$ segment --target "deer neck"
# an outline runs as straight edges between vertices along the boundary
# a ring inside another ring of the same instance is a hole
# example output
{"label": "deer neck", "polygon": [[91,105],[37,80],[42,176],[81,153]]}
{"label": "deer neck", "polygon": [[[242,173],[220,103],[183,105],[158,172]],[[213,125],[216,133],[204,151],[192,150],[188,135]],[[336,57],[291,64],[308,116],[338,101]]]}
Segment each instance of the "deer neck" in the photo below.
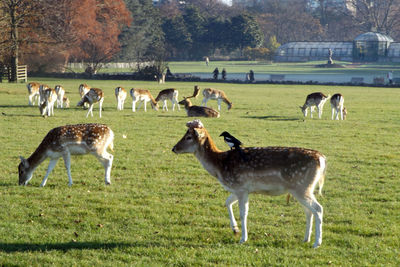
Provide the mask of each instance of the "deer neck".
{"label": "deer neck", "polygon": [[196,158],[200,161],[203,166],[209,173],[215,177],[217,177],[220,172],[221,167],[221,159],[223,152],[217,148],[211,137],[207,136],[204,142],[194,154],[195,154]]}
{"label": "deer neck", "polygon": [[39,146],[31,155],[27,160],[32,171],[38,167],[47,157],[47,149],[46,149],[44,144],[42,142]]}

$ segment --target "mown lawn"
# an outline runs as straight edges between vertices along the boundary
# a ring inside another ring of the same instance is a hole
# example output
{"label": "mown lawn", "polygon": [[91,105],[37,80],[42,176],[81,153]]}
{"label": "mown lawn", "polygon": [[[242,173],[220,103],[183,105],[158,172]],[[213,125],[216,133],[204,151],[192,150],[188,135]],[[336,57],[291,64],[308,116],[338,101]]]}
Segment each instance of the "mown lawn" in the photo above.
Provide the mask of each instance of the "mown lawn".
{"label": "mown lawn", "polygon": [[[238,244],[240,237],[232,235],[225,203],[228,193],[202,167],[192,155],[176,155],[170,150],[186,131],[185,123],[189,120],[184,111],[166,112],[140,109],[132,114],[129,97],[123,111],[117,112],[114,91],[115,86],[148,88],[156,96],[159,90],[170,87],[178,88],[181,97],[192,95],[194,83],[169,83],[161,86],[153,82],[123,81],[97,81],[37,79],[50,85],[63,84],[73,107],[63,110],[55,110],[55,117],[40,118],[38,108],[28,106],[27,91],[24,84],[0,84],[0,178],[0,265],[116,266],[120,265],[237,266],[251,265],[294,266],[398,266],[400,254],[400,188],[399,184],[400,150],[398,135],[400,130],[399,89],[286,85],[197,84],[202,88],[212,86],[225,91],[235,105],[229,112],[224,105],[219,119],[201,119],[219,148],[228,149],[219,135],[224,129],[236,136],[247,146],[299,146],[319,150],[328,157],[328,170],[322,197],[317,197],[324,208],[323,243],[319,249],[311,249],[312,244],[302,244],[305,227],[305,216],[300,204],[292,200],[287,206],[285,196],[272,197],[261,195],[251,195],[248,221],[249,241],[242,245]],[[111,175],[112,186],[104,186],[104,169],[93,156],[77,157],[72,158],[73,187],[67,187],[68,179],[61,159],[43,188],[39,187],[47,166],[48,160],[38,168],[28,186],[18,186],[17,168],[20,156],[29,157],[49,130],[59,125],[95,122],[108,124],[115,132],[114,163]],[[330,104],[326,104],[322,119],[303,119],[299,106],[303,104],[307,94],[316,91],[333,94],[340,91],[345,97],[345,105],[349,112],[347,121],[331,121]],[[85,118],[86,111],[74,106],[79,101],[78,86],[83,82],[104,89],[105,95],[103,118],[98,118],[98,107],[94,106],[94,118]],[[193,102],[201,104],[201,96]],[[217,102],[208,102],[215,108]]]}

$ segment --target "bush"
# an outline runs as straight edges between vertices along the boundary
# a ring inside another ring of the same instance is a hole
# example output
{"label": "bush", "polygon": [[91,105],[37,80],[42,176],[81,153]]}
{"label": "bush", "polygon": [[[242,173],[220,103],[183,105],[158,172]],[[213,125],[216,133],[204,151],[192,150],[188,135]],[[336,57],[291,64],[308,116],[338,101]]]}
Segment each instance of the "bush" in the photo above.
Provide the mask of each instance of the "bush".
{"label": "bush", "polygon": [[249,60],[266,60],[270,59],[271,55],[270,51],[268,48],[262,47],[256,48],[246,47],[243,52],[244,57],[248,59]]}

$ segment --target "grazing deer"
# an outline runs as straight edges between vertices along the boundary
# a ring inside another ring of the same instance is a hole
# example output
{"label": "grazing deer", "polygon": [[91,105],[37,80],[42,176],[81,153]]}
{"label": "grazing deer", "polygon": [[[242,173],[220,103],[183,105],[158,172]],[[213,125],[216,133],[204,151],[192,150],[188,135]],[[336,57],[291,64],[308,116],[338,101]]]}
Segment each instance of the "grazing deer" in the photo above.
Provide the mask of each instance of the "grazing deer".
{"label": "grazing deer", "polygon": [[[78,89],[81,99],[89,92],[91,88],[86,84],[80,84],[79,88]],[[85,103],[83,107],[86,108],[90,107],[89,106],[88,103]]]}
{"label": "grazing deer", "polygon": [[88,113],[87,113],[86,117],[88,117],[90,113],[93,118],[93,112],[92,112],[94,104],[98,102],[99,104],[99,116],[101,119],[102,105],[102,104],[104,100],[104,95],[102,90],[98,88],[91,88],[78,103],[77,106],[82,106],[86,103],[88,103],[89,107]]}
{"label": "grazing deer", "polygon": [[159,93],[155,100],[156,102],[163,101],[163,105],[162,109],[164,112],[164,110],[168,111],[167,104],[167,100],[170,100],[172,103],[172,109],[174,112],[175,104],[176,104],[178,108],[179,111],[180,109],[180,107],[178,103],[178,94],[179,94],[178,90],[172,88],[170,89],[165,89],[159,92]]}
{"label": "grazing deer", "polygon": [[233,104],[228,99],[226,96],[226,94],[221,90],[214,89],[210,88],[207,88],[203,90],[203,96],[202,105],[206,107],[207,105],[207,101],[210,99],[219,101],[218,102],[218,110],[222,109],[221,108],[221,103],[222,101],[228,105],[228,110],[230,110],[231,109]]}
{"label": "grazing deer", "polygon": [[154,98],[149,91],[149,90],[133,88],[130,90],[130,94],[132,98],[132,111],[135,112],[136,110],[136,102],[139,101],[140,101],[138,108],[139,109],[142,103],[143,101],[144,103],[144,110],[146,113],[147,109],[147,102],[150,102],[151,105],[154,110],[158,111],[158,104]]}
{"label": "grazing deer", "polygon": [[63,108],[64,101],[65,89],[60,85],[56,85],[55,88],[54,88],[57,94],[57,108]]}
{"label": "grazing deer", "polygon": [[50,117],[52,114],[54,117],[54,104],[56,103],[57,99],[57,94],[55,90],[51,88],[48,88],[44,90],[43,89],[42,94],[43,102],[41,103],[39,107],[40,113],[43,117],[48,116]]}
{"label": "grazing deer", "polygon": [[347,111],[345,107],[344,106],[344,96],[339,93],[337,93],[332,96],[330,100],[332,111],[332,121],[334,118],[334,114],[336,113],[335,119],[338,120],[339,120],[339,113],[340,111],[341,119],[341,120],[345,120],[346,119]]}
{"label": "grazing deer", "polygon": [[321,118],[324,104],[330,97],[330,95],[327,96],[320,92],[316,92],[316,93],[309,94],[306,98],[305,104],[303,106],[299,106],[302,111],[305,118],[307,115],[307,109],[310,108],[310,117],[313,118],[312,113],[314,111],[314,107],[317,107],[318,113],[318,117]]}
{"label": "grazing deer", "polygon": [[37,102],[39,106],[40,104],[40,94],[39,92],[40,84],[36,82],[31,82],[26,85],[27,87],[29,96],[28,97],[29,105],[31,106],[35,105],[35,99]]}
{"label": "grazing deer", "polygon": [[279,195],[289,192],[305,207],[306,221],[305,242],[309,242],[312,230],[312,220],[315,215],[315,242],[313,247],[319,247],[322,242],[322,229],[323,209],[314,196],[314,188],[319,182],[319,193],[322,189],[326,167],[326,157],[318,151],[308,149],[292,147],[264,147],[242,148],[247,160],[243,159],[238,150],[221,151],[217,148],[208,132],[198,119],[187,123],[188,130],[179,142],[173,147],[172,151],[178,154],[185,153],[193,153],[203,166],[212,176],[216,177],[223,187],[232,194],[226,200],[231,226],[234,233],[238,233],[239,231],[233,212],[232,205],[238,201],[239,205],[242,233],[240,243],[246,242],[248,238],[247,231],[247,218],[249,207],[249,193],[261,193],[271,195]]}
{"label": "grazing deer", "polygon": [[124,103],[126,99],[127,95],[127,91],[123,88],[121,87],[117,87],[115,90],[115,94],[117,102],[117,110],[123,110],[124,108]]}
{"label": "grazing deer", "polygon": [[220,115],[221,114],[217,111],[211,108],[207,107],[192,105],[191,101],[187,98],[185,98],[179,102],[179,104],[184,105],[188,117],[217,117],[217,119]]}
{"label": "grazing deer", "polygon": [[27,159],[20,156],[21,161],[18,167],[19,175],[19,185],[27,185],[31,179],[34,171],[46,158],[51,158],[44,178],[40,186],[45,186],[49,175],[55,166],[59,158],[63,157],[69,181],[69,187],[73,184],[71,175],[70,164],[70,159],[71,155],[75,155],[92,154],[102,163],[105,169],[105,182],[107,185],[111,184],[110,176],[113,159],[113,156],[107,152],[107,148],[113,149],[113,143],[114,133],[108,126],[100,124],[79,124],[62,126],[50,130],[32,155]]}

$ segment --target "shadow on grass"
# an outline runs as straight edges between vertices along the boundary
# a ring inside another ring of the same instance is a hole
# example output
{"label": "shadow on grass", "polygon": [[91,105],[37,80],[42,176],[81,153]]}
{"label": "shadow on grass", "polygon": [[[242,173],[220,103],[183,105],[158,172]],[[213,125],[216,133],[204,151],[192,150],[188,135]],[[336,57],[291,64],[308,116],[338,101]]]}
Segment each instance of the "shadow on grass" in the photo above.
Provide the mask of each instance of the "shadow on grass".
{"label": "shadow on grass", "polygon": [[110,249],[128,247],[143,246],[139,244],[121,243],[113,242],[109,243],[93,242],[69,242],[67,243],[46,243],[42,244],[22,243],[0,243],[0,251],[3,251],[7,253],[20,252],[28,251],[32,252],[39,251],[49,251],[54,250],[65,251],[77,249],[83,250],[84,249],[96,250],[101,249]]}
{"label": "shadow on grass", "polygon": [[278,116],[242,116],[242,118],[257,119],[269,120],[274,121],[300,121],[303,119],[300,119],[297,117]]}

